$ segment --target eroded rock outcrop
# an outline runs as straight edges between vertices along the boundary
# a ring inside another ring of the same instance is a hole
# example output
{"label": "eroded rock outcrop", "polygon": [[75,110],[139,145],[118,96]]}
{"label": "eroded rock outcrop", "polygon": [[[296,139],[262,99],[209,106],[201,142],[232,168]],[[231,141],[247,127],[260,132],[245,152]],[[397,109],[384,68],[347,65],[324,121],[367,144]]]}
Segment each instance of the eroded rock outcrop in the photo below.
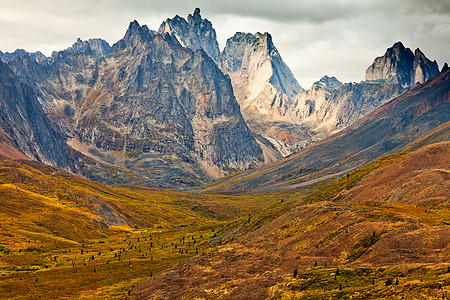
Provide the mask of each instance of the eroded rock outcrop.
{"label": "eroded rock outcrop", "polygon": [[[82,41],[79,37],[76,42],[70,47],[61,52],[74,54],[77,53],[83,53],[87,51],[91,51],[94,57],[99,58],[106,56],[111,51],[111,47],[105,40],[101,39],[90,39],[86,41]],[[55,51],[52,55],[53,58],[57,57],[60,52]]]}

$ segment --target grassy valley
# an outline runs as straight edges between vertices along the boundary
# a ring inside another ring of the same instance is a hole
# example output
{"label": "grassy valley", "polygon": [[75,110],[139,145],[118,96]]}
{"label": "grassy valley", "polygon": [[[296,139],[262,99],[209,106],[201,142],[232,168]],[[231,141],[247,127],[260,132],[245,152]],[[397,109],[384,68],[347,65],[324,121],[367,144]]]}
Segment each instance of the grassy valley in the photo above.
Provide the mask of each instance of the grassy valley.
{"label": "grassy valley", "polygon": [[180,192],[134,187],[107,186],[72,175],[58,169],[35,162],[2,160],[0,164],[0,200],[2,208],[0,214],[0,298],[8,299],[51,298],[92,298],[125,299],[134,285],[160,271],[202,251],[219,228],[230,221],[243,216],[251,215],[276,201],[272,195],[244,196],[230,196]]}

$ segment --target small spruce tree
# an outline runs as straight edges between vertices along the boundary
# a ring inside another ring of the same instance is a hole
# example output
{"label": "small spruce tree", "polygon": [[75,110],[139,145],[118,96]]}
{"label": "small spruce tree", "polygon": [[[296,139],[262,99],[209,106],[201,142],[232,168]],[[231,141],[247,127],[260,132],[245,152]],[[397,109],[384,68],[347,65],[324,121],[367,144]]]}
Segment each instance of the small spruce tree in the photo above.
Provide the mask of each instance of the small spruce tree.
{"label": "small spruce tree", "polygon": [[385,283],[385,286],[389,286],[393,284],[392,279],[390,278],[388,278]]}

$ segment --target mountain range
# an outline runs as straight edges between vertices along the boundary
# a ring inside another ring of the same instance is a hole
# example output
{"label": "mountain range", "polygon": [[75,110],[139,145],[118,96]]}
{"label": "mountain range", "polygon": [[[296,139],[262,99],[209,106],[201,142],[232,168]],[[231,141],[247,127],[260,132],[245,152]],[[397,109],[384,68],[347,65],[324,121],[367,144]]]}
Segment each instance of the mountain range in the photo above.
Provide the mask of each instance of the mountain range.
{"label": "mountain range", "polygon": [[[41,52],[31,53],[21,50],[10,53],[0,53],[0,59],[7,64],[2,69],[19,83],[28,86],[33,96],[39,103],[45,115],[36,112],[36,117],[51,125],[33,126],[35,130],[52,131],[54,143],[32,142],[27,145],[13,139],[10,144],[27,157],[65,168],[70,171],[109,184],[137,184],[147,186],[180,189],[197,188],[237,170],[244,170],[272,162],[301,149],[350,125],[388,101],[439,73],[436,62],[430,62],[418,48],[414,53],[399,42],[390,48],[367,69],[365,80],[359,83],[342,83],[334,77],[325,76],[306,91],[300,86],[279,53],[269,33],[237,33],[228,40],[224,49],[220,51],[212,23],[200,15],[200,10],[196,9],[187,19],[177,16],[162,23],[158,31],[154,31],[136,21],[131,22],[123,38],[111,46],[102,39],[77,40],[71,47],[45,58]],[[32,151],[47,154],[31,155]],[[52,149],[38,149],[47,146]]]}

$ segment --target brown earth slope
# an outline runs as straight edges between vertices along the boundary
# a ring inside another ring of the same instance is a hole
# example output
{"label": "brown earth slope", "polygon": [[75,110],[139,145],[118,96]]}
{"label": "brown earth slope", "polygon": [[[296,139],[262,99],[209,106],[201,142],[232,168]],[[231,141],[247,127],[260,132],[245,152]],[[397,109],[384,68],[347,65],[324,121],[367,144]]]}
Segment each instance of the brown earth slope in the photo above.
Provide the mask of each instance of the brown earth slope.
{"label": "brown earth slope", "polygon": [[[160,273],[137,286],[133,291],[134,299],[190,299],[194,298],[219,299],[264,299],[270,297],[285,299],[315,299],[348,297],[353,294],[356,299],[391,299],[399,295],[417,299],[437,298],[448,292],[450,284],[450,222],[450,141],[423,147],[410,153],[401,153],[387,156],[368,164],[292,203],[280,203],[260,214],[236,223],[234,229],[216,239],[216,244],[206,252]],[[260,228],[261,219],[283,205],[287,212]],[[391,277],[401,278],[391,289]]]}

